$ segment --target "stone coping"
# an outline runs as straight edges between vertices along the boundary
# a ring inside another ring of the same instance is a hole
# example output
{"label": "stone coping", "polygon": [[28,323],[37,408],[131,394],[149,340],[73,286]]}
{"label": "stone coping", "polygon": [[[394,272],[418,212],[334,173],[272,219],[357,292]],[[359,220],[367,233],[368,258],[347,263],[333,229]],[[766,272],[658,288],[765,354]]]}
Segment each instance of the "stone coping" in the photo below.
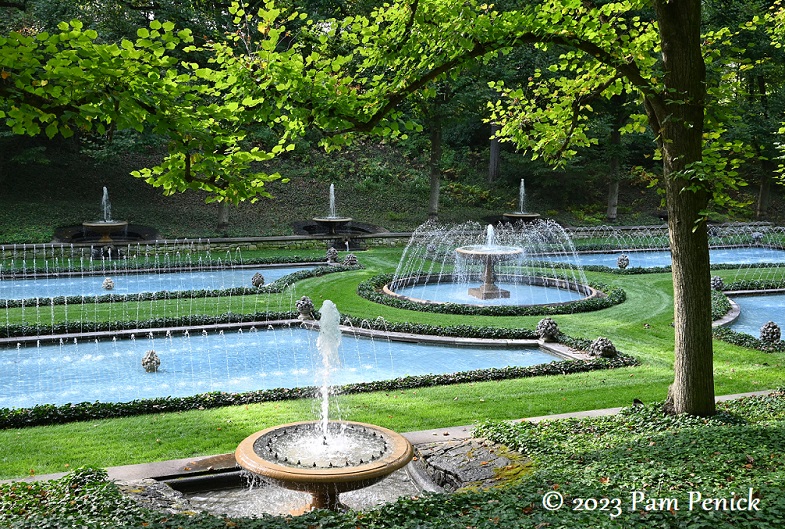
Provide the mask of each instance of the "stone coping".
{"label": "stone coping", "polygon": [[735,321],[739,317],[741,312],[738,304],[733,301],[729,299],[731,309],[721,318],[712,322],[712,327],[716,327],[723,326],[730,324]]}

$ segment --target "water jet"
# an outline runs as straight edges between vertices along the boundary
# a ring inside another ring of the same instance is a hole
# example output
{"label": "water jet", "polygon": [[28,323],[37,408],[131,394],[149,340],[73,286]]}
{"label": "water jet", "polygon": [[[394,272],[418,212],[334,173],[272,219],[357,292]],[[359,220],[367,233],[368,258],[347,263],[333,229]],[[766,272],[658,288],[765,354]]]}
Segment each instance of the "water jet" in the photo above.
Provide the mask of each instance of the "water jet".
{"label": "water jet", "polygon": [[285,488],[308,492],[312,499],[303,512],[316,509],[345,510],[339,499],[340,493],[366,487],[379,481],[408,464],[413,456],[413,449],[406,437],[382,427],[363,423],[329,420],[330,373],[338,367],[338,349],[341,339],[338,309],[327,299],[322,306],[319,334],[317,345],[322,365],[320,390],[321,404],[321,420],[280,425],[257,432],[244,439],[237,447],[234,458],[241,467],[268,481]]}
{"label": "water jet", "polygon": [[111,244],[113,241],[111,234],[119,232],[124,232],[127,228],[129,222],[123,221],[113,220],[111,216],[111,206],[107,188],[103,186],[103,192],[101,204],[102,210],[102,218],[94,221],[85,221],[81,224],[85,230],[97,233],[100,237],[98,242],[102,244]]}

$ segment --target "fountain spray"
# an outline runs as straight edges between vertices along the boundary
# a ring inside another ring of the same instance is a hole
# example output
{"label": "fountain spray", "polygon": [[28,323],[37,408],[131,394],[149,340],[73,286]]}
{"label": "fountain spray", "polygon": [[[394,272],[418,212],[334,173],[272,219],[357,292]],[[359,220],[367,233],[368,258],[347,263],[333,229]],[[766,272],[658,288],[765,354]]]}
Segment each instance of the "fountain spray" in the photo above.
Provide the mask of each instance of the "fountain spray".
{"label": "fountain spray", "polygon": [[317,348],[320,354],[322,363],[322,370],[320,374],[320,392],[321,404],[320,421],[323,434],[326,436],[328,432],[330,380],[332,371],[336,370],[340,364],[340,358],[338,350],[341,342],[341,332],[339,327],[340,319],[340,314],[335,304],[329,300],[325,300],[320,310],[321,315],[319,335],[317,339]]}

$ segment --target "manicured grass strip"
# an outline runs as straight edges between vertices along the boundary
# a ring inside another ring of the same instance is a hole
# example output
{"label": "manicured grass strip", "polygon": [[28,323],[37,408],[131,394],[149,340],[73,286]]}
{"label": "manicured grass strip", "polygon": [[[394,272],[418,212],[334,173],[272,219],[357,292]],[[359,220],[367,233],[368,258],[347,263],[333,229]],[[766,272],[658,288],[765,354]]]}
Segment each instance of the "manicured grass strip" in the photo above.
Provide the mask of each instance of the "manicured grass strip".
{"label": "manicured grass strip", "polygon": [[[86,465],[104,467],[233,452],[241,440],[255,431],[281,423],[318,418],[319,402],[313,398],[284,401],[81,422],[0,431],[0,479],[18,478],[31,474],[46,474]],[[449,426],[473,424],[488,418],[511,419],[590,409],[628,405],[636,397],[646,402],[663,399],[672,377],[668,371],[637,368],[622,368],[603,372],[601,382],[597,382],[590,373],[494,381],[336,396],[341,419],[369,422],[403,432]]]}

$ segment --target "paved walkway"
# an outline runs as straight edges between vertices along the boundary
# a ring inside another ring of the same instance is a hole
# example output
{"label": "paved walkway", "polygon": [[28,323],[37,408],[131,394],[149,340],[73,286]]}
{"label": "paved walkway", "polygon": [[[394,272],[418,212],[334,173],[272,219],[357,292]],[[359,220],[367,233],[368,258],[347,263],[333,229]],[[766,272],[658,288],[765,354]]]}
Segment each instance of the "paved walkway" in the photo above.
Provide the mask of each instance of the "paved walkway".
{"label": "paved walkway", "polygon": [[[116,480],[137,480],[147,478],[161,478],[193,474],[222,469],[237,468],[233,453],[216,455],[120,466],[107,468],[109,478]],[[409,432],[403,434],[412,444],[417,445],[439,441],[453,441],[467,439],[471,437],[473,426],[465,425],[428,430]],[[518,419],[512,422],[520,422],[524,421],[535,422],[568,418],[594,417],[612,415],[618,413],[622,407],[592,410]],[[749,396],[770,394],[773,390],[766,390],[740,394],[719,396],[715,399],[719,402]],[[29,477],[21,481],[34,481],[60,478],[66,473],[58,473]]]}

